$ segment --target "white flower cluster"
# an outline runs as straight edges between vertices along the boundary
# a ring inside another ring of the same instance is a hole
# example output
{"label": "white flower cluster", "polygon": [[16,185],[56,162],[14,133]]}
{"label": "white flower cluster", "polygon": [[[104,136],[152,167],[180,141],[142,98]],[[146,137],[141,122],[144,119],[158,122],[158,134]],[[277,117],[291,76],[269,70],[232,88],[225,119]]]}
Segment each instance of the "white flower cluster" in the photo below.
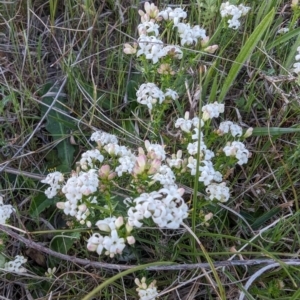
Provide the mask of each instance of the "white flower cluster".
{"label": "white flower cluster", "polygon": [[154,300],[158,294],[155,280],[148,285],[146,283],[146,279],[144,276],[141,280],[141,281],[137,278],[136,277],[135,282],[138,287],[136,290],[138,293],[139,299],[142,300]]}
{"label": "white flower cluster", "polygon": [[217,184],[214,183],[209,185],[206,189],[206,191],[209,195],[209,199],[212,200],[216,199],[217,200],[221,202],[226,202],[229,198],[230,196],[228,186],[227,188],[225,182],[221,182],[223,183]]}
{"label": "white flower cluster", "polygon": [[236,162],[240,165],[246,164],[250,155],[249,151],[248,151],[243,143],[238,141],[235,141],[231,143],[227,143],[229,144],[223,148],[223,150],[226,156],[232,156],[238,159],[238,162]]}
{"label": "white flower cluster", "polygon": [[241,137],[242,135],[242,128],[238,125],[230,121],[225,121],[220,123],[219,128],[217,132],[220,135],[224,135],[222,134],[229,133],[230,130],[230,132],[233,137]]}
{"label": "white flower cluster", "polygon": [[173,90],[168,88],[165,93],[158,88],[154,83],[143,83],[139,88],[136,93],[137,98],[137,102],[139,103],[147,106],[149,110],[152,110],[154,104],[158,103],[160,104],[167,98],[174,100],[178,98],[178,96],[177,92]]}
{"label": "white flower cluster", "polygon": [[173,21],[174,25],[176,25],[179,23],[180,19],[186,19],[187,15],[187,14],[182,8],[178,8],[172,9],[171,7],[167,7],[166,10],[164,10],[158,13],[158,16],[163,18],[165,20],[169,20]]}
{"label": "white flower cluster", "polygon": [[228,18],[232,17],[232,18],[227,20],[228,26],[229,28],[238,29],[240,26],[240,20],[239,20],[241,16],[245,16],[249,11],[252,8],[243,5],[241,4],[237,6],[234,5],[229,3],[229,1],[226,2],[221,4],[220,11],[222,18]]}
{"label": "white flower cluster", "polygon": [[[90,237],[88,241],[87,248],[90,251],[96,251],[100,255],[104,252],[107,256],[113,257],[117,254],[121,254],[125,247],[125,239],[119,237],[118,233],[118,229],[120,229],[124,224],[123,217],[115,218],[117,217],[110,217],[112,218],[107,218],[103,220],[99,220],[95,225],[98,226],[99,230],[104,231],[110,233],[110,235],[103,237],[100,233],[95,233]],[[133,236],[127,236],[126,240],[129,245],[134,244],[135,240]],[[126,227],[126,231],[127,235],[131,232],[132,228],[127,223]]]}
{"label": "white flower cluster", "polygon": [[179,23],[173,26],[176,27],[177,27],[180,39],[181,39],[181,46],[188,45],[196,44],[199,38],[200,39],[204,40],[207,38],[206,33],[206,31],[198,25],[191,27],[191,25],[187,23]]}
{"label": "white flower cluster", "polygon": [[103,162],[104,158],[104,157],[97,148],[92,150],[89,150],[83,153],[79,162],[80,166],[82,170],[86,170],[89,168],[93,168],[96,162]]}
{"label": "white flower cluster", "polygon": [[141,22],[138,26],[139,37],[137,45],[132,46],[129,44],[124,44],[124,53],[129,54],[135,54],[136,52],[137,57],[144,55],[148,60],[152,60],[152,63],[155,64],[162,58],[169,55],[172,58],[181,59],[183,54],[180,48],[175,45],[171,45],[165,46],[159,36],[159,27],[158,22],[163,20],[170,21],[174,24],[173,28],[177,27],[178,34],[181,40],[181,46],[197,43],[199,39],[205,40],[206,45],[209,38],[205,35],[205,30],[198,25],[191,27],[191,24],[179,22],[187,17],[187,13],[181,8],[172,9],[171,7],[167,7],[166,10],[159,12],[158,8],[153,4],[146,2],[144,6],[145,12],[138,10],[141,17]]}
{"label": "white flower cluster", "polygon": [[[224,105],[216,102],[214,103],[203,106],[202,111],[202,120],[195,116],[191,121],[189,118],[189,113],[185,112],[185,118],[179,118],[175,123],[176,128],[180,127],[181,130],[189,134],[193,131],[195,133],[190,136],[195,142],[190,142],[187,146],[187,152],[191,155],[188,159],[186,167],[190,169],[191,175],[194,176],[197,174],[197,166],[198,164],[199,176],[198,180],[208,187],[206,190],[210,195],[209,199],[215,199],[223,202],[229,200],[229,189],[224,182],[221,183],[223,179],[221,173],[215,169],[211,159],[215,158],[215,153],[206,146],[203,133],[201,129],[204,125],[204,121],[216,117],[218,117],[221,112],[224,112]],[[233,126],[233,131],[239,133],[238,129]],[[220,194],[212,192],[217,189]],[[227,128],[221,126],[226,131]],[[177,161],[175,160],[170,162],[174,163]],[[232,124],[227,124],[228,127]]]}
{"label": "white flower cluster", "polygon": [[26,263],[28,261],[23,256],[17,255],[14,260],[6,263],[5,262],[4,269],[10,272],[21,273],[27,272],[26,268],[22,267],[22,264]]}
{"label": "white flower cluster", "polygon": [[179,128],[179,126],[181,130],[187,133],[190,133],[192,129],[192,127],[198,128],[199,126],[199,121],[200,123],[201,128],[204,124],[203,120],[199,120],[199,118],[197,117],[192,118],[194,119],[189,119],[189,112],[186,112],[184,118],[178,118],[175,123],[175,128]]}
{"label": "white flower cluster", "polygon": [[47,198],[51,199],[55,196],[56,196],[59,189],[61,189],[61,184],[64,180],[64,177],[62,173],[57,171],[54,172],[50,173],[49,173],[45,179],[41,180],[42,183],[45,183],[50,185],[51,186],[46,189],[45,193],[47,197]]}
{"label": "white flower cluster", "polygon": [[118,144],[118,140],[116,136],[105,132],[103,131],[97,131],[93,133],[91,137],[91,141],[95,141],[98,145],[103,146],[110,143],[114,144]]}
{"label": "white flower cluster", "polygon": [[126,201],[132,204],[135,204],[135,206],[129,208],[128,213],[128,224],[131,226],[140,228],[143,225],[140,221],[147,219],[151,217],[155,224],[157,224],[160,228],[164,228],[175,229],[179,228],[184,219],[188,217],[188,208],[182,197],[185,189],[179,189],[175,186],[160,189],[158,192],[144,193],[137,198],[133,200],[128,200]]}
{"label": "white flower cluster", "polygon": [[90,203],[95,203],[96,199],[93,197],[86,197],[85,201],[82,196],[89,196],[96,192],[98,188],[99,181],[98,176],[95,169],[91,169],[87,172],[73,173],[66,183],[62,188],[62,191],[65,195],[67,201],[63,202],[58,202],[57,205],[58,208],[63,210],[66,215],[74,216],[82,224],[87,224],[90,228],[91,223],[86,221],[87,217],[89,216],[90,212],[85,202]]}
{"label": "white flower cluster", "polygon": [[215,102],[203,106],[202,109],[202,120],[205,121],[209,120],[210,119],[219,117],[220,112],[221,113],[224,113],[224,104],[218,103],[219,102]]}
{"label": "white flower cluster", "polygon": [[140,86],[136,93],[138,103],[145,105],[150,109],[148,110],[152,110],[153,106],[153,104],[159,103],[160,104],[165,100],[165,96],[163,92],[153,83],[145,83]]}
{"label": "white flower cluster", "polygon": [[3,204],[3,198],[4,197],[0,196],[0,224],[5,224],[6,221],[15,210],[10,204],[6,205]]}
{"label": "white flower cluster", "polygon": [[300,74],[300,62],[299,59],[300,61],[300,46],[298,47],[297,48],[297,52],[299,53],[295,56],[295,60],[298,61],[299,61],[299,62],[297,62],[292,66],[294,67],[293,72],[299,74]]}

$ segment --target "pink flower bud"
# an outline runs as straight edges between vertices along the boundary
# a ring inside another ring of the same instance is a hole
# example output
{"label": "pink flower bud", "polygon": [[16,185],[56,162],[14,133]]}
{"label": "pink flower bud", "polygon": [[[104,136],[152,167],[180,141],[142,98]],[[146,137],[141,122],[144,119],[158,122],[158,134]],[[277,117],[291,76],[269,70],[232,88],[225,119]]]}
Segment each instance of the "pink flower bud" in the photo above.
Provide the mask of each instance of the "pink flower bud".
{"label": "pink flower bud", "polygon": [[151,163],[150,168],[147,173],[149,174],[153,174],[157,173],[161,165],[161,160],[159,159],[154,159]]}
{"label": "pink flower bud", "polygon": [[147,157],[143,154],[141,154],[137,157],[136,162],[133,170],[133,174],[136,175],[143,173],[145,169],[147,161]]}
{"label": "pink flower bud", "polygon": [[212,46],[208,46],[208,47],[204,49],[204,53],[205,52],[213,54],[218,48],[218,45],[210,45]]}
{"label": "pink flower bud", "polygon": [[204,47],[208,45],[210,37],[208,36],[205,37],[205,38],[201,40],[201,46]]}
{"label": "pink flower bud", "polygon": [[88,207],[84,204],[82,204],[78,206],[78,210],[82,212],[85,212],[87,208]]}
{"label": "pink flower bud", "polygon": [[64,209],[65,207],[65,203],[63,202],[60,202],[56,203],[56,205],[58,209]]}
{"label": "pink flower bud", "polygon": [[117,218],[115,222],[115,225],[118,230],[124,223],[124,221],[123,216],[122,218],[121,216]]}
{"label": "pink flower bud", "polygon": [[123,52],[126,54],[135,54],[137,51],[137,45],[135,42],[132,47],[131,45],[127,43],[123,45],[125,46],[124,47]]}
{"label": "pink flower bud", "polygon": [[102,167],[98,170],[99,176],[102,179],[107,179],[110,174],[110,172],[111,170],[109,165],[102,165],[104,166],[100,166]]}
{"label": "pink flower bud", "polygon": [[135,243],[136,241],[134,237],[133,236],[129,236],[125,239],[127,239],[127,243],[130,245],[136,244]]}
{"label": "pink flower bud", "polygon": [[115,172],[111,172],[107,179],[110,180],[114,179],[116,177],[117,173]]}
{"label": "pink flower bud", "polygon": [[177,190],[180,195],[180,196],[184,196],[183,195],[185,192],[184,188],[180,188]]}
{"label": "pink flower bud", "polygon": [[90,251],[96,251],[97,247],[97,245],[96,244],[88,243],[87,245],[87,249]]}

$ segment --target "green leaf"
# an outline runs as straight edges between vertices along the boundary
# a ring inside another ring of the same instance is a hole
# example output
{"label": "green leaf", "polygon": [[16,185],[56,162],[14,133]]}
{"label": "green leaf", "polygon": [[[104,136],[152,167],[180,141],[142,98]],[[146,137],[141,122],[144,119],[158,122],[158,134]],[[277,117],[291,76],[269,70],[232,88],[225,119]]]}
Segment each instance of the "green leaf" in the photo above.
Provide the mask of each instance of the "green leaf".
{"label": "green leaf", "polygon": [[272,9],[261,22],[250,36],[238,55],[233,64],[227,76],[222,89],[219,96],[219,102],[223,101],[227,93],[237,76],[240,70],[245,62],[250,56],[252,52],[271,23],[274,17],[274,9]]}
{"label": "green leaf", "polygon": [[[71,167],[73,160],[75,151],[74,146],[70,144],[69,137],[69,130],[75,127],[71,120],[68,116],[68,111],[64,104],[66,104],[66,97],[62,95],[59,95],[51,110],[46,117],[47,122],[46,127],[47,130],[51,135],[54,141],[58,143],[56,147],[58,153],[58,157],[62,164],[59,168],[60,171],[69,171]],[[51,85],[49,89],[49,84],[44,87],[45,93],[42,98],[42,102],[49,106],[53,104],[59,90],[59,87]],[[41,109],[42,116],[46,114],[48,110],[48,106],[42,106]],[[56,111],[58,110],[62,112]]]}
{"label": "green leaf", "polygon": [[52,199],[48,199],[44,193],[39,193],[38,195],[32,198],[29,210],[29,213],[32,218],[36,218],[47,208],[54,204],[54,200]]}
{"label": "green leaf", "polygon": [[5,257],[0,253],[0,268],[4,268],[5,263],[6,261]]}
{"label": "green leaf", "polygon": [[269,45],[266,48],[267,52],[268,51],[275,47],[279,45],[287,42],[291,39],[300,35],[300,27],[289,32],[284,34],[278,38]]}
{"label": "green leaf", "polygon": [[265,213],[259,217],[251,224],[250,224],[253,230],[257,230],[264,224],[268,221],[274,216],[278,213],[280,212],[281,208],[279,207],[275,207]]}
{"label": "green leaf", "polygon": [[73,245],[74,241],[80,238],[80,232],[73,232],[68,234],[58,235],[54,236],[51,242],[50,247],[51,249],[55,251],[66,255]]}
{"label": "green leaf", "polygon": [[252,135],[255,136],[273,136],[285,134],[294,133],[300,132],[300,128],[289,128],[271,127],[256,127],[258,128],[254,128],[253,131]]}

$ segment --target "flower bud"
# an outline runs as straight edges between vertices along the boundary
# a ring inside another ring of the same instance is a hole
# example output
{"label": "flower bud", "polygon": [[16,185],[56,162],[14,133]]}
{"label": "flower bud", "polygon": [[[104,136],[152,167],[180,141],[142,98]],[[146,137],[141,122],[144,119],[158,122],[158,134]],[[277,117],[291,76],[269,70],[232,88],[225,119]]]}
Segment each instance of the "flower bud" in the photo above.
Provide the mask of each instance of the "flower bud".
{"label": "flower bud", "polygon": [[82,212],[85,212],[87,208],[88,207],[84,204],[82,204],[78,206],[78,210]]}
{"label": "flower bud", "polygon": [[57,204],[56,202],[56,207],[59,209],[64,209],[65,207],[65,203],[63,202],[58,202]]}
{"label": "flower bud", "polygon": [[135,54],[137,50],[137,44],[135,43],[133,44],[133,48],[130,44],[126,43],[125,45],[124,43],[124,47],[123,52],[126,54]]}
{"label": "flower bud", "polygon": [[297,7],[299,2],[299,0],[292,0],[291,5],[292,8]]}
{"label": "flower bud", "polygon": [[121,216],[117,218],[115,222],[115,225],[118,230],[122,225],[123,227],[124,221],[124,220],[122,216]]}
{"label": "flower bud", "polygon": [[251,127],[249,128],[248,128],[243,137],[246,138],[251,136],[253,132],[253,128]]}
{"label": "flower bud", "polygon": [[142,154],[141,154],[137,157],[135,165],[133,169],[133,174],[136,175],[143,173],[145,169],[147,161],[147,159],[146,155]]}
{"label": "flower bud", "polygon": [[129,236],[125,239],[127,239],[127,243],[130,245],[136,244],[135,243],[136,241],[134,237],[133,236]]}
{"label": "flower bud", "polygon": [[133,230],[133,227],[127,223],[126,224],[125,228],[126,226],[126,232],[129,233]]}
{"label": "flower bud", "polygon": [[104,166],[100,166],[102,167],[98,170],[99,176],[101,179],[107,179],[109,175],[111,170],[109,165],[102,165]]}
{"label": "flower bud", "polygon": [[153,174],[157,173],[161,165],[161,160],[159,159],[154,159],[151,163],[150,168],[147,173],[149,174]]}
{"label": "flower bud", "polygon": [[201,46],[204,47],[208,45],[210,38],[211,37],[207,36],[205,38],[201,40]]}
{"label": "flower bud", "polygon": [[97,247],[97,245],[96,244],[88,243],[87,245],[87,249],[90,251],[96,251]]}
{"label": "flower bud", "polygon": [[205,52],[213,54],[218,48],[218,45],[210,45],[212,46],[208,46],[208,47],[204,49],[204,53]]}
{"label": "flower bud", "polygon": [[96,225],[99,229],[99,230],[107,232],[110,232],[111,230],[111,229],[107,223],[101,220],[102,221],[98,221],[96,224]]}

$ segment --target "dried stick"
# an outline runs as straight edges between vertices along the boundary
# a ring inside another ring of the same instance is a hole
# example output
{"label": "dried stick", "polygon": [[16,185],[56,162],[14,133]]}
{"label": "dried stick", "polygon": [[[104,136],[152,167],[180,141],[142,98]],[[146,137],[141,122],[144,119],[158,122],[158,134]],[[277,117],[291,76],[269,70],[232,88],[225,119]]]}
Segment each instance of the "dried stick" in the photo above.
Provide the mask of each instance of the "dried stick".
{"label": "dried stick", "polygon": [[[77,264],[85,266],[89,266],[100,269],[122,270],[126,270],[132,268],[137,266],[135,265],[124,265],[114,264],[92,261],[85,259],[78,258],[74,256],[65,255],[52,250],[45,247],[40,244],[26,238],[8,228],[4,225],[0,225],[0,230],[15,239],[23,243],[28,247],[44,253],[61,259],[67,261]],[[264,264],[268,265],[273,264],[278,262],[278,261],[271,259],[256,259],[252,260],[243,260],[221,261],[213,262],[214,267],[244,266],[257,265]],[[178,264],[174,263],[174,265],[156,266],[148,267],[147,270],[156,270],[154,271],[163,270],[190,270],[200,268],[211,269],[209,263],[183,264]],[[283,259],[279,261],[279,262],[283,263],[298,265],[300,261],[299,259]]]}

